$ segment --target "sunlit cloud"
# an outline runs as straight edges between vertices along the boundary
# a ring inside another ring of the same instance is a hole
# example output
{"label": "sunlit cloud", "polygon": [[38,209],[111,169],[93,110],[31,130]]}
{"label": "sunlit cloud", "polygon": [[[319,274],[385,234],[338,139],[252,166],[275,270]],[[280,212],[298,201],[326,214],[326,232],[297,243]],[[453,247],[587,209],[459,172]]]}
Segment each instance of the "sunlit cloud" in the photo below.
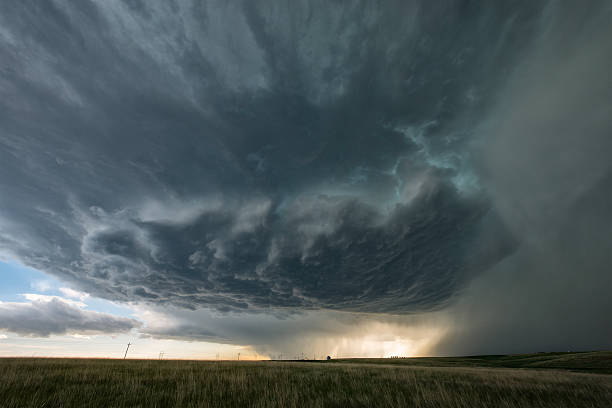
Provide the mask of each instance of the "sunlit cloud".
{"label": "sunlit cloud", "polygon": [[74,290],[70,288],[61,287],[59,290],[65,297],[73,299],[77,299],[81,301],[81,302],[88,298],[90,296],[87,293]]}

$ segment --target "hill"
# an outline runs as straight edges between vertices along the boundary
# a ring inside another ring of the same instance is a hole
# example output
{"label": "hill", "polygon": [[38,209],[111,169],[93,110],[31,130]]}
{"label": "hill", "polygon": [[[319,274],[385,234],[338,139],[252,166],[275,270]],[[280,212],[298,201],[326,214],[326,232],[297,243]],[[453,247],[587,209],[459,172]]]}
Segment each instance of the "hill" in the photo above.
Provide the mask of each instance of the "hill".
{"label": "hill", "polygon": [[612,351],[595,351],[591,352],[563,352],[505,355],[488,355],[457,357],[427,357],[405,358],[386,358],[382,359],[368,358],[334,359],[330,362],[339,363],[383,364],[430,367],[497,367],[531,369],[551,369],[612,374]]}

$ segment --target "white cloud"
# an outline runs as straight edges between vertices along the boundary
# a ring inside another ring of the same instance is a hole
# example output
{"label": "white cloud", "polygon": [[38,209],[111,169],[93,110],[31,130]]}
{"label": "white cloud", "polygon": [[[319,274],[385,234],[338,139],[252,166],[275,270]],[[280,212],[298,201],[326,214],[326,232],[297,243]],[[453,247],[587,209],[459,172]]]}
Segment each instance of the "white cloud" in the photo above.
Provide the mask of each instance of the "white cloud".
{"label": "white cloud", "polygon": [[89,294],[71,289],[72,288],[61,287],[63,288],[59,288],[59,290],[65,297],[73,299],[80,299],[78,300],[83,301],[90,296],[89,295]]}
{"label": "white cloud", "polygon": [[31,282],[30,287],[31,285],[31,288],[39,292],[45,292],[50,290],[53,289],[53,285],[51,281],[47,280],[38,280]]}
{"label": "white cloud", "polygon": [[74,307],[83,308],[87,306],[85,303],[76,301],[58,296],[45,295],[37,294],[32,294],[28,293],[22,295],[26,299],[33,302],[49,302],[55,300],[68,304]]}

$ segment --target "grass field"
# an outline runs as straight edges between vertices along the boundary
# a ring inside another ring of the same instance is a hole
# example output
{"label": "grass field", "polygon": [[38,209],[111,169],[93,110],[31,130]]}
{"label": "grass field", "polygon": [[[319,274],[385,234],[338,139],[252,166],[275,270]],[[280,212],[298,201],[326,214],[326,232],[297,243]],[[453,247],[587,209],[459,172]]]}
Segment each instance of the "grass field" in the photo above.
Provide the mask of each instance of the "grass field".
{"label": "grass field", "polygon": [[325,362],[224,362],[80,359],[0,359],[0,407],[204,407],[246,406],[261,407],[582,407],[612,407],[612,374],[612,353],[571,353],[428,359],[356,359]]}
{"label": "grass field", "polygon": [[612,352],[597,351],[599,352],[569,352],[504,355],[491,355],[460,357],[412,358],[400,359],[334,359],[333,363],[382,363],[396,365],[439,367],[493,367],[572,370],[581,372],[602,373],[612,374]]}

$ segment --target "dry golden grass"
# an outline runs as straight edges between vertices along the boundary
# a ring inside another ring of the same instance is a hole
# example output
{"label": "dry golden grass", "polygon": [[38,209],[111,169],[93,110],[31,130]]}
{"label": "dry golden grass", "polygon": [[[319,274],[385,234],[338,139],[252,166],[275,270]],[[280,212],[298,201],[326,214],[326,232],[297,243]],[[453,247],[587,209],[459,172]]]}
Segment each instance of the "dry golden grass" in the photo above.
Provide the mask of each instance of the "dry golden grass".
{"label": "dry golden grass", "polygon": [[58,359],[0,359],[0,407],[240,407],[509,407],[612,407],[612,375],[577,373],[570,371],[468,367],[426,367],[361,363],[249,362],[224,362]]}

